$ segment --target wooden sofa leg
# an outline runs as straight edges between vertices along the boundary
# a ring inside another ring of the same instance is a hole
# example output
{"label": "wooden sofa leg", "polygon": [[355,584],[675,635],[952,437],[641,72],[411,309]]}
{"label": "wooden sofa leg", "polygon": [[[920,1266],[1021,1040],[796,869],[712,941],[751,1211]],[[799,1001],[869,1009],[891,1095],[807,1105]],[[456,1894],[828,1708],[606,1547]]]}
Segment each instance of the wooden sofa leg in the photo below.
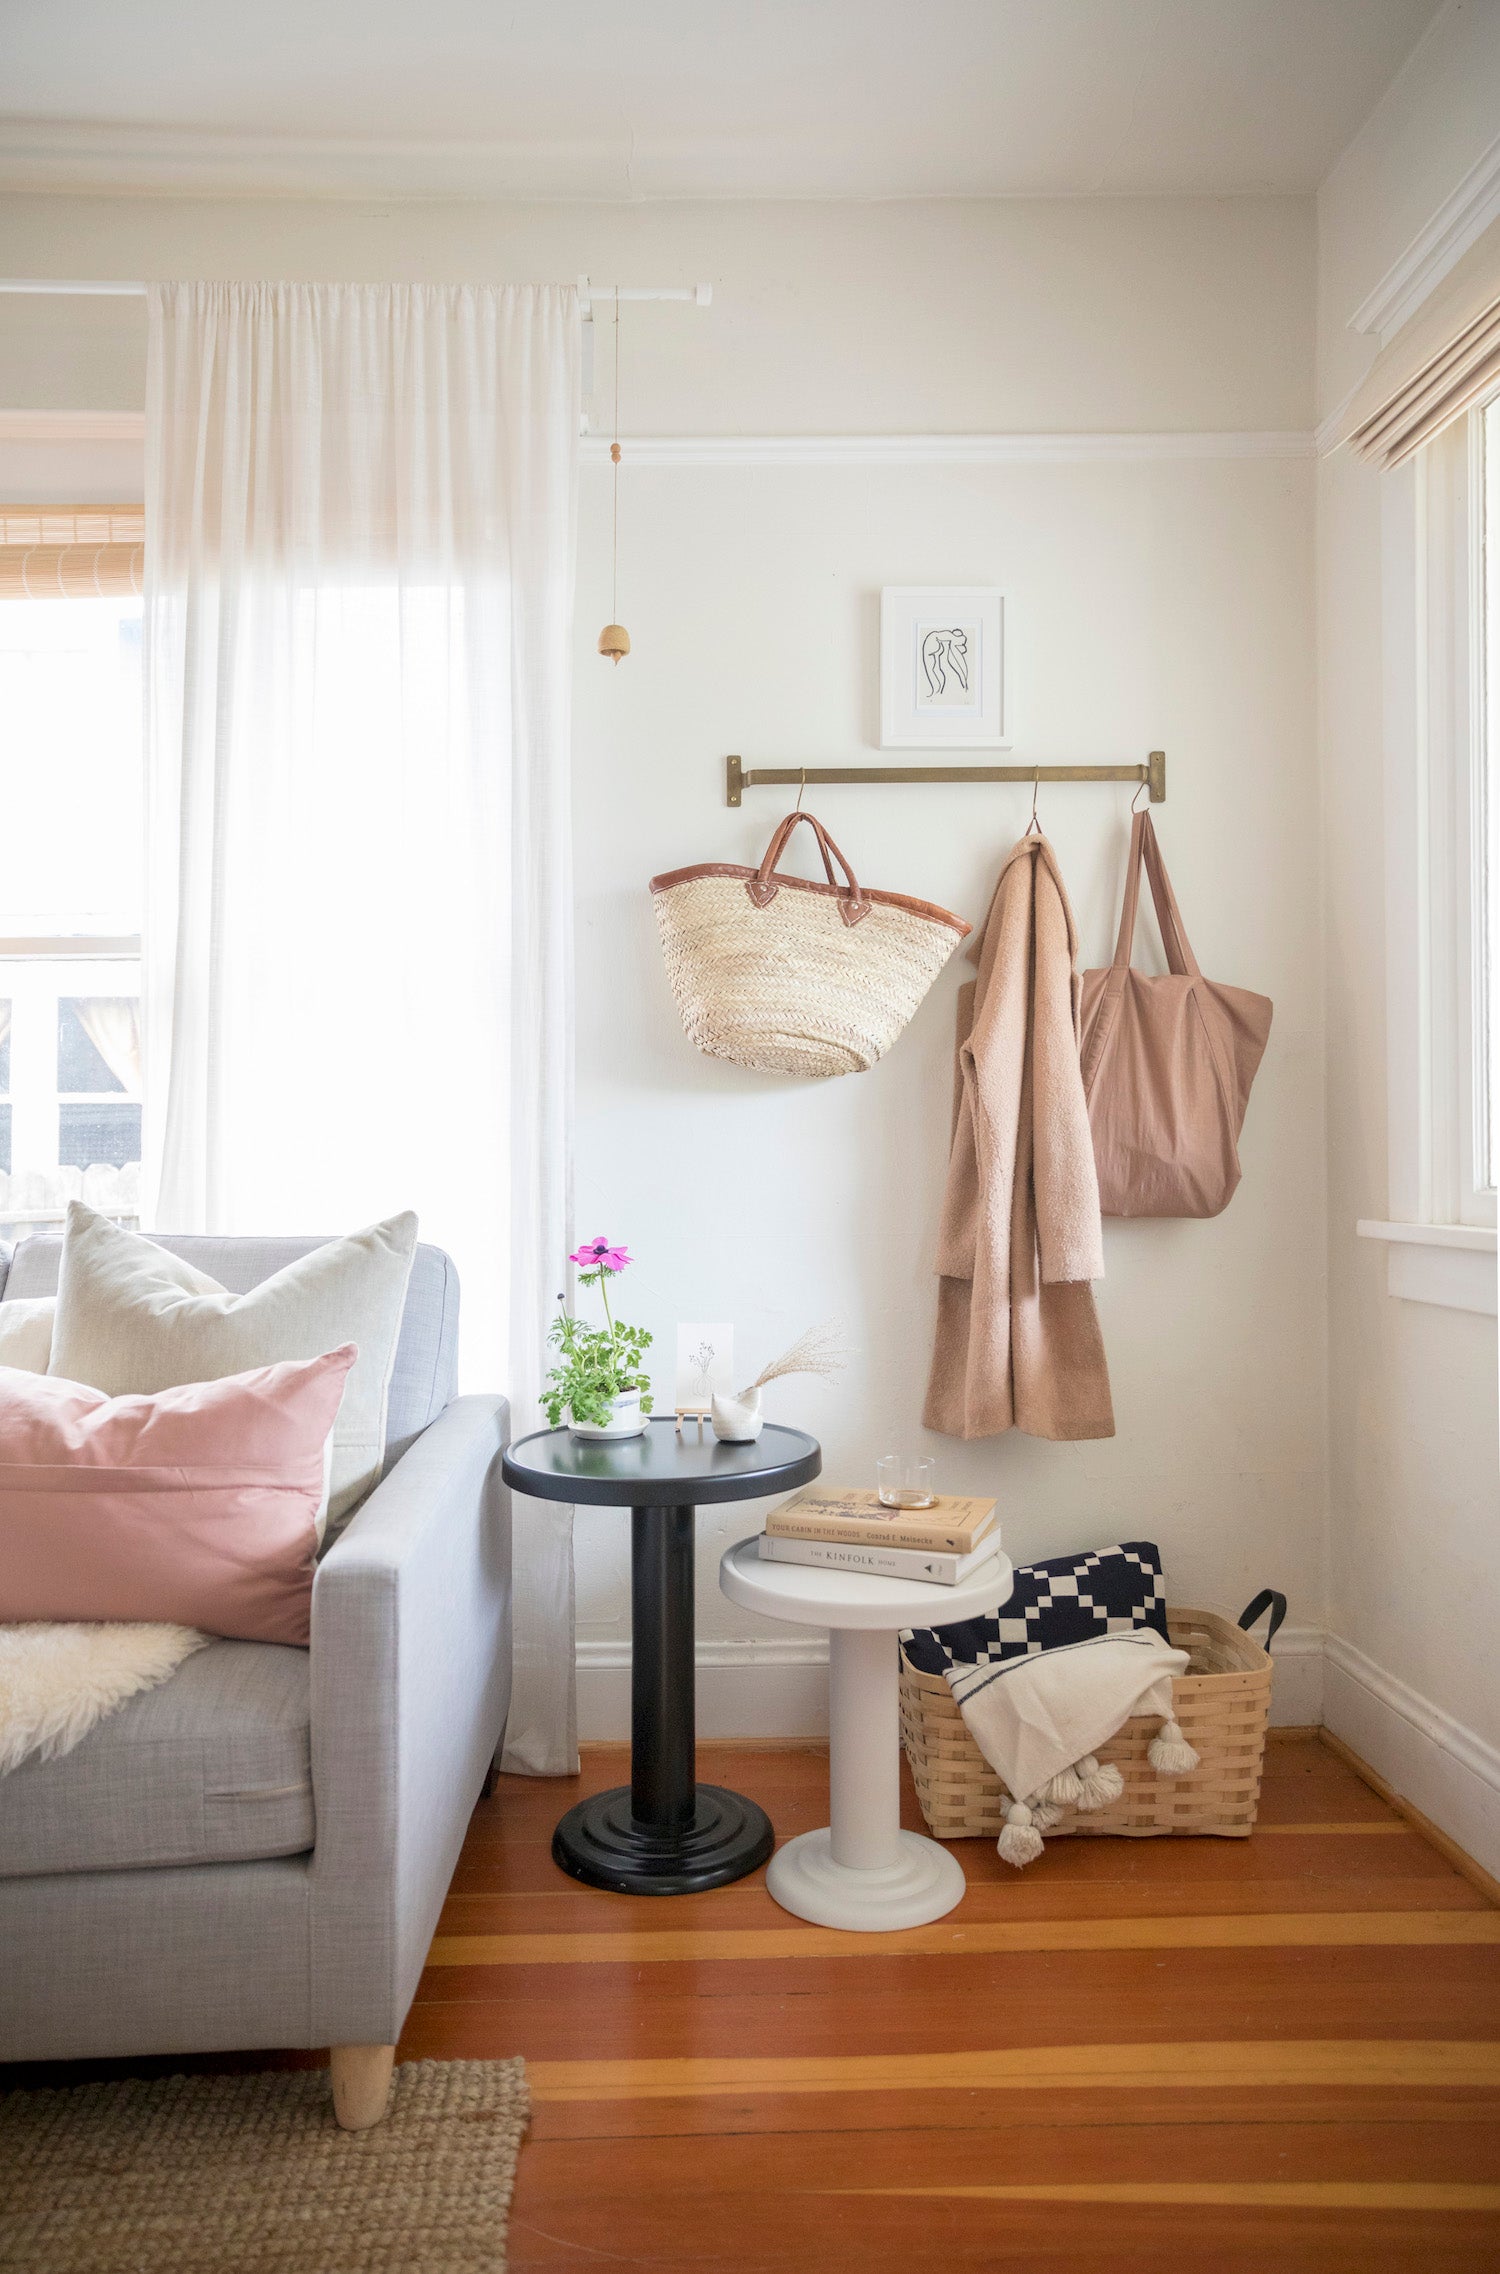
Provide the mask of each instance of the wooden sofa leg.
{"label": "wooden sofa leg", "polygon": [[382,2120],[386,2113],[394,2061],[394,2045],[354,2045],[333,2046],[330,2057],[334,2111],[338,2125],[347,2130],[367,2129]]}

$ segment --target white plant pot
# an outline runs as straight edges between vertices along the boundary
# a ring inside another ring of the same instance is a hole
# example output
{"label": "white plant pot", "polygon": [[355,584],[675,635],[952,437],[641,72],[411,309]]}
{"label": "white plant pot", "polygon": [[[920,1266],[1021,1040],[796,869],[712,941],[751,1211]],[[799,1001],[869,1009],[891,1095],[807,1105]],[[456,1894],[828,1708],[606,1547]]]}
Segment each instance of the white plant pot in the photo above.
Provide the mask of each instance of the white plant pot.
{"label": "white plant pot", "polygon": [[764,1417],[761,1410],[761,1391],[753,1388],[741,1399],[714,1394],[711,1403],[712,1422],[716,1438],[725,1442],[752,1442],[758,1439],[764,1427]]}
{"label": "white plant pot", "polygon": [[641,1411],[641,1393],[637,1389],[621,1393],[613,1400],[609,1420],[604,1423],[578,1422],[570,1417],[569,1426],[571,1434],[577,1439],[591,1441],[631,1438],[642,1434],[649,1425],[649,1417]]}

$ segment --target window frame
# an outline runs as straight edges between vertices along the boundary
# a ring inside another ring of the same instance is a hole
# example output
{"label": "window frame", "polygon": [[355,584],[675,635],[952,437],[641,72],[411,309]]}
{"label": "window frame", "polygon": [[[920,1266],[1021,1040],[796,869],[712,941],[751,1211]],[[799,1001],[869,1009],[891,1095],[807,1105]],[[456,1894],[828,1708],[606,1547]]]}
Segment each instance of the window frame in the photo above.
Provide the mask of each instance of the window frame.
{"label": "window frame", "polygon": [[[1497,677],[1494,641],[1485,621],[1485,491],[1500,509],[1500,450],[1485,454],[1485,402],[1418,452],[1409,466],[1382,477],[1388,1049],[1389,1219],[1359,1223],[1360,1235],[1388,1242],[1388,1289],[1395,1297],[1496,1314],[1496,1196],[1482,1165],[1496,1138],[1493,1099],[1477,1076],[1484,1067],[1495,1080],[1494,1003],[1486,1000],[1486,974],[1494,975],[1494,739],[1487,731],[1487,688]],[[1490,536],[1490,566],[1500,557],[1500,528]]]}
{"label": "window frame", "polygon": [[[26,1123],[34,1113],[51,1117],[53,1127],[52,1153],[61,1153],[60,1110],[63,1105],[142,1104],[141,1096],[127,1089],[105,1092],[65,1091],[58,1087],[57,1004],[71,995],[131,994],[132,988],[120,984],[121,974],[133,968],[137,998],[140,991],[140,940],[134,936],[59,935],[0,938],[0,997],[25,1000],[10,975],[16,965],[69,966],[36,992],[53,1006],[50,1018],[37,1018],[35,1002],[28,1006],[29,1016],[11,1015],[10,1085],[4,1100],[11,1106],[12,1166],[0,1204],[0,1236],[41,1229],[61,1222],[66,1210],[68,1186],[76,1180],[86,1198],[91,1178],[100,1204],[129,1224],[138,1220],[133,1204],[125,1204],[116,1182],[125,1173],[101,1162],[86,1169],[64,1168],[59,1161],[36,1158],[49,1148],[25,1147]],[[39,1175],[53,1185],[53,1198],[41,1207],[13,1206],[15,1181],[26,1175]]]}

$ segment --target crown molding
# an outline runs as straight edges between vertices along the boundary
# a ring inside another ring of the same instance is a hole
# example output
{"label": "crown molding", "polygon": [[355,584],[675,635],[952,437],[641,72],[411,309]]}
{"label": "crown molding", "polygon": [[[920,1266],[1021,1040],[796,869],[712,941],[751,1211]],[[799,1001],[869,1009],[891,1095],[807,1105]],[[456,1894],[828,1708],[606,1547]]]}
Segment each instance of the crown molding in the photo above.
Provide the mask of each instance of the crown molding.
{"label": "crown molding", "polygon": [[1354,382],[1337,404],[1318,423],[1313,436],[1316,455],[1321,458],[1327,455],[1338,446],[1347,414],[1364,385],[1367,374]]}
{"label": "crown molding", "polygon": [[[1058,464],[1192,460],[1309,459],[1316,453],[1313,434],[1294,430],[1111,433],[1042,433],[735,436],[622,436],[622,463],[636,467],[856,466]],[[584,464],[609,463],[608,438],[590,433],[581,444]]]}
{"label": "crown molding", "polygon": [[1350,328],[1362,334],[1376,333],[1382,347],[1397,333],[1500,213],[1500,140],[1498,136],[1349,319]]}

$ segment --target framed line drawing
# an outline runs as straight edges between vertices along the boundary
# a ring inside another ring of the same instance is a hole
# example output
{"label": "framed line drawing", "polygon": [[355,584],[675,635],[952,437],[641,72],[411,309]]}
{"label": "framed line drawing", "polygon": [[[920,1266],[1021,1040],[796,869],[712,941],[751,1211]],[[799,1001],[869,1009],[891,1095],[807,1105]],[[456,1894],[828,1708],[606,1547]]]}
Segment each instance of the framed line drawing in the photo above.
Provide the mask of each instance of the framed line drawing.
{"label": "framed line drawing", "polygon": [[708,1410],[713,1394],[733,1396],[733,1326],[727,1323],[702,1324],[679,1323],[677,1330],[677,1360],[674,1404],[680,1410]]}
{"label": "framed line drawing", "polygon": [[881,746],[887,748],[1006,748],[1010,746],[1004,643],[1005,605],[1002,590],[986,587],[923,588],[885,587],[881,596]]}

